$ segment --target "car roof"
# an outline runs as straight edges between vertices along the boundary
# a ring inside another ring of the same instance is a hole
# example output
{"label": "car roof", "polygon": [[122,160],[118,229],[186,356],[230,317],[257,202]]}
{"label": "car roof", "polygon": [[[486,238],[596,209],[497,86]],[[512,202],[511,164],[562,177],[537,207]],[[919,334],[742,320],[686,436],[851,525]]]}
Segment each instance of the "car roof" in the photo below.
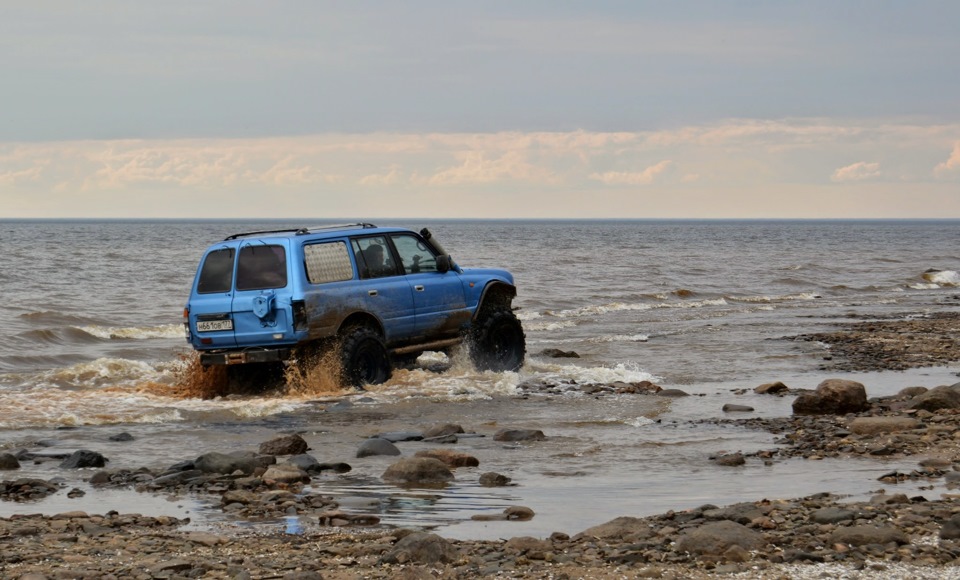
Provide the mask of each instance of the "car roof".
{"label": "car roof", "polygon": [[412,231],[405,228],[393,227],[379,227],[371,223],[359,222],[360,223],[327,225],[273,230],[262,230],[233,234],[227,237],[222,241],[230,241],[248,237],[290,238],[310,235],[315,238],[332,237],[339,237],[345,235],[352,235],[358,233],[369,234],[399,232],[408,232]]}

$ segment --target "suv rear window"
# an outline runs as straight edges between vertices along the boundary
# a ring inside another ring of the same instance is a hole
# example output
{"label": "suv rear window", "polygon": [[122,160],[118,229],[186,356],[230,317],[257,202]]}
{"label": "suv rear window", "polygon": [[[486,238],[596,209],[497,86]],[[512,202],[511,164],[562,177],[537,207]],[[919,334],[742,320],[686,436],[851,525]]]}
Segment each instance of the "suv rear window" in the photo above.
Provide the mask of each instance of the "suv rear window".
{"label": "suv rear window", "polygon": [[204,261],[199,277],[197,289],[198,294],[221,293],[230,292],[232,286],[233,278],[234,248],[226,248],[210,252]]}
{"label": "suv rear window", "polygon": [[337,242],[313,244],[304,246],[304,254],[307,277],[310,284],[319,284],[323,283],[348,280],[353,278],[353,268],[346,245],[342,240]]}
{"label": "suv rear window", "polygon": [[247,245],[240,249],[237,273],[236,289],[240,291],[247,290],[255,290],[286,287],[287,281],[287,275],[285,249],[278,245]]}

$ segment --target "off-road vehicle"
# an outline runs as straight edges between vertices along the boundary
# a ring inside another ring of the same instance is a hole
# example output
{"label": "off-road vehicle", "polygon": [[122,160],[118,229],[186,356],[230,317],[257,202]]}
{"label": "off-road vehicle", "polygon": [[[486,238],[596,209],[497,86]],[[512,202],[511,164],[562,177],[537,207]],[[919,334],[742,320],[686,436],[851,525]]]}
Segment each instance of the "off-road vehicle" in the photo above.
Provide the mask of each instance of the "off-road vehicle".
{"label": "off-road vehicle", "polygon": [[513,275],[502,269],[461,269],[426,229],[419,231],[360,223],[349,225],[238,233],[210,246],[201,259],[183,317],[187,339],[198,352],[202,366],[226,365],[231,382],[261,381],[292,363],[312,360],[325,355],[335,363],[341,384],[358,387],[388,381],[396,364],[414,359],[425,351],[448,351],[466,341],[474,364],[479,370],[516,371],[524,363],[525,335],[511,305],[516,293]]}

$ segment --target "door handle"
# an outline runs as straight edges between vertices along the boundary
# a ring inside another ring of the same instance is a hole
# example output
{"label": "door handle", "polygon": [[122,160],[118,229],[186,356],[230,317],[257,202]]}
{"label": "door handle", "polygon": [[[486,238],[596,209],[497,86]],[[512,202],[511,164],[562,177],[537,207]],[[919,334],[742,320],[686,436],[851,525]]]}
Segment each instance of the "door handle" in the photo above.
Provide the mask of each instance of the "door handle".
{"label": "door handle", "polygon": [[376,296],[378,295],[378,291],[376,290],[368,290],[368,294],[371,296]]}
{"label": "door handle", "polygon": [[422,285],[418,285],[414,286],[414,288],[416,291],[420,292],[424,291],[424,286]]}

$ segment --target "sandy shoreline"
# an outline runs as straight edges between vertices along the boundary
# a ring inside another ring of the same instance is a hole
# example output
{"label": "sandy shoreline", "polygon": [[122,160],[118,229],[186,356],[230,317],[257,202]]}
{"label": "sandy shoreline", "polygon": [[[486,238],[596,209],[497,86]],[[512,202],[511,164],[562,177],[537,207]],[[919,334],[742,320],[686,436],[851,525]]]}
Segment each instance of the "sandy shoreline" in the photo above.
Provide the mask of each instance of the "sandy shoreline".
{"label": "sandy shoreline", "polygon": [[[446,540],[436,535],[410,530],[385,529],[354,519],[334,503],[315,499],[309,506],[295,497],[303,481],[266,478],[264,471],[205,479],[196,490],[183,481],[150,486],[162,473],[102,471],[100,484],[143,488],[143,493],[233,493],[235,516],[302,513],[333,525],[291,533],[247,533],[185,530],[178,518],[74,512],[55,515],[21,515],[0,519],[0,537],[4,546],[0,560],[0,577],[17,578],[468,578],[499,573],[505,577],[546,578],[694,577],[721,574],[731,577],[781,578],[785,577],[960,578],[960,495],[950,489],[960,481],[960,412],[955,408],[915,408],[916,391],[870,401],[869,408],[856,413],[807,415],[770,419],[705,419],[775,433],[779,447],[754,453],[750,460],[875,458],[881,460],[898,457],[917,461],[914,471],[890,473],[864,492],[873,491],[870,501],[850,502],[841,497],[819,494],[802,498],[770,498],[728,506],[706,506],[641,518],[623,517],[572,535],[558,532],[547,538],[512,537],[497,541]],[[960,360],[960,350],[953,340],[959,320],[951,315],[878,322],[856,322],[833,333],[801,338],[836,345],[826,363],[845,370],[891,370]],[[16,471],[2,471],[4,501],[15,501],[17,494],[44,493],[41,481],[13,485]],[[921,483],[922,495],[898,495],[895,484],[907,479]],[[49,482],[49,493],[67,493]],[[624,385],[603,386],[615,392]]]}

